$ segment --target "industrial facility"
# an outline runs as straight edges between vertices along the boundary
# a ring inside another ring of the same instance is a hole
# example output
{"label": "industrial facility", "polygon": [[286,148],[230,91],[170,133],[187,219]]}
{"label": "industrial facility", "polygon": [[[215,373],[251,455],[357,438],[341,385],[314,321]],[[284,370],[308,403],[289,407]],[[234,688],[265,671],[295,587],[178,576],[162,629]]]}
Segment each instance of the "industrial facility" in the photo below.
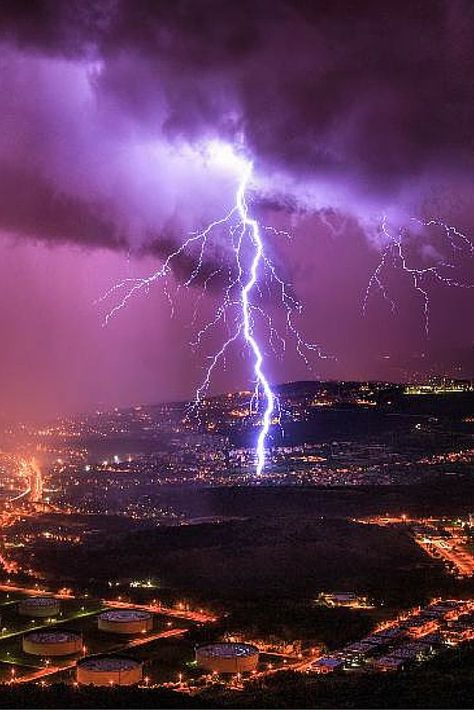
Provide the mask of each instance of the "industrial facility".
{"label": "industrial facility", "polygon": [[52,597],[29,597],[20,601],[18,607],[18,614],[35,618],[43,618],[54,617],[58,615],[60,611],[60,604],[58,600]]}
{"label": "industrial facility", "polygon": [[134,685],[140,682],[143,676],[142,663],[133,659],[121,657],[89,657],[79,660],[76,667],[76,678],[77,682],[83,685],[107,686],[120,685]]}
{"label": "industrial facility", "polygon": [[249,644],[241,643],[215,643],[196,648],[196,663],[202,668],[209,671],[226,674],[231,674],[251,672],[257,668],[259,657],[259,651],[257,647]]}
{"label": "industrial facility", "polygon": [[49,631],[45,632],[35,632],[24,635],[22,641],[23,652],[33,655],[41,656],[45,657],[52,656],[58,657],[72,655],[78,653],[82,650],[82,639],[80,635],[64,631]]}
{"label": "industrial facility", "polygon": [[153,615],[146,611],[142,611],[131,609],[125,609],[123,610],[112,610],[101,613],[98,617],[98,626],[99,630],[111,633],[131,635],[136,635],[149,632],[153,627]]}

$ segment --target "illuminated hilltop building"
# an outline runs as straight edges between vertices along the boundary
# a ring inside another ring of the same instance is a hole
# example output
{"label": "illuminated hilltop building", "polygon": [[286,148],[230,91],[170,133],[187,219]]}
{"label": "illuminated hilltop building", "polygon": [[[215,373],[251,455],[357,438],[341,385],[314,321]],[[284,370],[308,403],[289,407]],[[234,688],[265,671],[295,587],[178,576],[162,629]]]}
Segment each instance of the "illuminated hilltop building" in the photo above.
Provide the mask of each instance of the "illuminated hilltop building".
{"label": "illuminated hilltop building", "polygon": [[474,390],[472,381],[466,380],[457,380],[445,378],[435,379],[424,384],[417,384],[407,385],[404,390],[404,395],[434,395],[453,394],[473,392]]}

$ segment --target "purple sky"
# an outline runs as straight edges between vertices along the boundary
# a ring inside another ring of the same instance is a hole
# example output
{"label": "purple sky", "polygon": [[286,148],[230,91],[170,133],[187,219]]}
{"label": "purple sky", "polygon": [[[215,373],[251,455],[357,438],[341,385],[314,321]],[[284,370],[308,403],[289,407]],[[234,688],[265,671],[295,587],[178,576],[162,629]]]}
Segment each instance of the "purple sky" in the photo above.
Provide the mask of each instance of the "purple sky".
{"label": "purple sky", "polygon": [[[86,2],[3,2],[0,11],[2,113],[0,117],[0,330],[4,335],[0,356],[1,415],[41,416],[106,406],[191,396],[201,379],[205,360],[218,340],[211,337],[196,354],[191,350],[193,310],[203,282],[177,292],[174,318],[160,284],[136,298],[104,329],[104,306],[93,301],[120,279],[152,273],[182,235],[223,214],[231,205],[237,174],[207,154],[209,140],[242,146],[254,162],[253,209],[267,223],[292,230],[292,242],[269,235],[267,246],[305,308],[299,322],[306,335],[337,359],[314,359],[309,372],[290,346],[281,360],[268,351],[268,373],[274,382],[313,377],[405,379],[410,373],[449,372],[472,376],[474,290],[448,287],[428,275],[422,285],[430,296],[429,339],[424,333],[423,298],[397,263],[390,262],[383,278],[397,306],[394,314],[375,288],[362,318],[363,294],[386,242],[380,225],[387,214],[392,232],[404,227],[410,267],[424,268],[449,261],[442,274],[462,284],[474,283],[474,261],[468,244],[456,236],[452,245],[441,228],[416,228],[412,219],[441,219],[474,235],[473,168],[474,126],[474,9],[469,2],[212,2],[165,2],[90,0]],[[249,361],[239,346],[214,378],[212,391],[249,387]],[[204,276],[229,261],[229,244],[223,232],[220,243],[205,255]],[[211,316],[219,295],[218,283],[202,299],[198,325]],[[169,291],[187,279],[194,262],[180,261]],[[277,302],[273,296],[266,306],[281,326]]]}

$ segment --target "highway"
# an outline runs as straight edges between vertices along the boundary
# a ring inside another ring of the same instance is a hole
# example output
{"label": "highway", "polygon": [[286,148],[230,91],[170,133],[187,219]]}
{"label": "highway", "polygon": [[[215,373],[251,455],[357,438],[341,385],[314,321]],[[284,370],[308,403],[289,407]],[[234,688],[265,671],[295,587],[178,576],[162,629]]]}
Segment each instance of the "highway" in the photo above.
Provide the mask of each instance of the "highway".
{"label": "highway", "polygon": [[416,541],[420,547],[432,557],[439,557],[452,564],[460,576],[469,577],[474,574],[474,558],[470,552],[463,546],[465,544],[463,540],[456,537],[452,537],[446,540],[434,538],[430,538],[429,541],[418,539]]}
{"label": "highway", "polygon": [[[471,577],[474,573],[474,556],[466,545],[467,540],[459,530],[453,526],[447,525],[445,521],[432,518],[411,518],[406,515],[399,516],[376,516],[363,519],[354,519],[359,523],[383,526],[389,526],[404,525],[424,552],[434,558],[443,560],[453,566],[457,574],[462,577]],[[416,526],[425,526],[423,533],[417,533]]]}
{"label": "highway", "polygon": [[[137,609],[151,612],[196,623],[211,623],[217,621],[217,616],[203,610],[195,611],[166,607],[160,604],[155,603],[145,604],[137,604],[114,599],[101,599],[101,603],[105,606],[112,608]],[[57,599],[68,600],[81,599],[83,598],[70,592],[52,592],[42,588],[36,587],[28,587],[9,584],[0,584],[0,591],[11,592],[15,592],[23,594],[37,596],[40,594],[44,596],[50,596]]]}
{"label": "highway", "polygon": [[21,458],[18,461],[19,472],[18,473],[20,479],[25,479],[26,487],[23,491],[16,496],[10,499],[11,504],[29,496],[32,503],[37,503],[41,501],[43,488],[43,483],[41,469],[34,458],[29,459]]}
{"label": "highway", "polygon": [[[18,478],[25,483],[25,488],[15,496],[9,499],[0,511],[0,527],[2,531],[18,522],[21,518],[34,513],[36,505],[41,503],[43,491],[43,480],[41,470],[35,459],[30,457],[30,459],[9,455],[8,458],[18,469]],[[4,548],[0,552],[0,564],[7,574],[16,574],[22,571],[20,567],[16,561],[8,558]]]}
{"label": "highway", "polygon": [[159,604],[137,604],[130,602],[124,602],[116,600],[107,600],[102,600],[104,605],[114,608],[130,608],[147,611],[198,623],[211,623],[217,621],[218,617],[202,610],[196,611],[182,610],[173,608],[165,607]]}
{"label": "highway", "polygon": [[38,631],[46,629],[50,630],[62,624],[66,624],[79,618],[84,618],[98,614],[101,610],[95,610],[91,611],[81,611],[76,613],[72,616],[62,619],[57,620],[53,623],[39,623],[38,625],[7,633],[0,634],[0,641],[10,638],[24,635],[25,633],[29,633],[33,631]]}
{"label": "highway", "polygon": [[77,597],[68,592],[59,592],[55,593],[39,587],[28,587],[9,584],[0,584],[0,591],[11,592],[15,592],[32,596],[36,596],[40,595],[45,596],[50,596],[59,599],[76,599]]}

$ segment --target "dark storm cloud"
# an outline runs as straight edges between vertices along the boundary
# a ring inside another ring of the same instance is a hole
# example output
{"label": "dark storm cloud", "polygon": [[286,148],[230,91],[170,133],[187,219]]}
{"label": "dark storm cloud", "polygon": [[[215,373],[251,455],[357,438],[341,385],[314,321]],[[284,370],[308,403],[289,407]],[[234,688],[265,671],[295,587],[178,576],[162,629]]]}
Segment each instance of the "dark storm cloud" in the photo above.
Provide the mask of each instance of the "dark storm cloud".
{"label": "dark storm cloud", "polygon": [[[21,95],[15,107],[24,117],[21,150],[11,141],[0,146],[0,159],[14,165],[16,181],[28,155],[32,159],[25,176],[28,192],[38,195],[18,204],[20,218],[4,220],[4,227],[22,232],[26,220],[47,237],[62,231],[65,237],[95,242],[97,229],[100,240],[121,245],[143,203],[122,204],[117,218],[115,202],[89,178],[87,161],[79,167],[65,155],[94,153],[99,143],[103,164],[127,140],[157,140],[164,144],[216,136],[230,141],[243,134],[260,170],[285,174],[300,182],[316,180],[366,203],[421,198],[430,181],[463,184],[472,180],[474,125],[474,5],[469,2],[425,0],[401,2],[244,0],[238,3],[213,0],[162,2],[156,0],[16,1],[1,3],[1,35],[6,46],[34,61],[61,60],[91,67],[88,81],[99,107],[107,106],[106,115],[85,115],[85,123],[102,122],[97,130],[78,130],[62,92],[73,78],[57,73],[54,79],[55,95],[46,109],[30,99],[28,80],[17,90],[25,93],[26,115]],[[173,191],[138,230],[148,234],[172,230],[180,198]],[[52,197],[42,200],[48,179],[58,208],[58,222],[42,218],[38,206],[44,202],[51,214]],[[8,53],[3,66],[9,77],[5,84],[13,90],[24,66],[9,65]],[[83,205],[85,217],[78,220],[64,216],[65,205],[71,201],[73,214]],[[115,165],[112,159],[102,178],[115,181]],[[162,170],[173,185],[172,171],[162,157]],[[156,198],[144,189],[141,200]],[[39,177],[36,189],[32,180],[36,169]],[[131,159],[130,172],[139,171]],[[15,136],[16,124],[8,127]],[[42,131],[35,131],[39,119]]]}
{"label": "dark storm cloud", "polygon": [[[472,289],[446,289],[430,275],[422,282],[430,297],[430,342],[425,338],[422,293],[394,259],[383,273],[397,312],[374,290],[364,319],[360,318],[362,296],[379,259],[381,212],[393,228],[409,226],[408,265],[430,266],[442,256],[457,266],[442,273],[471,284],[469,245],[459,237],[451,244],[442,229],[413,227],[412,217],[441,217],[473,234],[473,103],[474,5],[471,1],[257,0],[41,0],[1,0],[0,7],[0,233],[0,251],[0,332],[7,334],[0,356],[1,407],[10,415],[49,413],[188,397],[201,379],[197,354],[188,347],[192,331],[213,319],[217,298],[179,289],[179,318],[169,318],[168,290],[153,289],[137,308],[126,308],[104,330],[101,318],[123,295],[120,285],[154,272],[158,257],[173,250],[181,236],[227,213],[234,198],[239,163],[211,158],[208,142],[217,139],[245,145],[254,163],[250,212],[275,228],[295,232],[293,241],[269,233],[265,247],[281,276],[292,282],[305,311],[294,316],[300,329],[337,359],[311,360],[314,374],[328,378],[411,378],[414,371],[473,374],[467,359],[472,350]],[[261,342],[266,354],[265,366],[273,382],[305,379],[309,372],[289,344],[281,361],[272,355],[262,327]],[[210,275],[208,290],[228,282],[226,256],[230,240],[225,232],[207,246],[200,283]],[[215,392],[248,387],[246,349],[239,346],[229,368],[216,372]],[[188,280],[199,255],[198,247],[173,266],[179,282]],[[268,304],[274,323],[284,334],[285,314]],[[203,354],[213,352],[220,336],[214,331],[203,344]],[[144,259],[122,258],[127,251],[144,254]],[[110,301],[96,301],[117,284]],[[436,345],[444,357],[429,355]]]}
{"label": "dark storm cloud", "polygon": [[112,218],[102,215],[100,207],[60,192],[55,193],[48,182],[43,180],[38,176],[3,165],[0,169],[1,221],[4,230],[13,234],[17,233],[34,238],[44,233],[53,241],[62,242],[66,240],[76,241],[88,246],[106,247],[114,245],[118,248],[125,248],[127,243],[124,235],[120,234]]}

